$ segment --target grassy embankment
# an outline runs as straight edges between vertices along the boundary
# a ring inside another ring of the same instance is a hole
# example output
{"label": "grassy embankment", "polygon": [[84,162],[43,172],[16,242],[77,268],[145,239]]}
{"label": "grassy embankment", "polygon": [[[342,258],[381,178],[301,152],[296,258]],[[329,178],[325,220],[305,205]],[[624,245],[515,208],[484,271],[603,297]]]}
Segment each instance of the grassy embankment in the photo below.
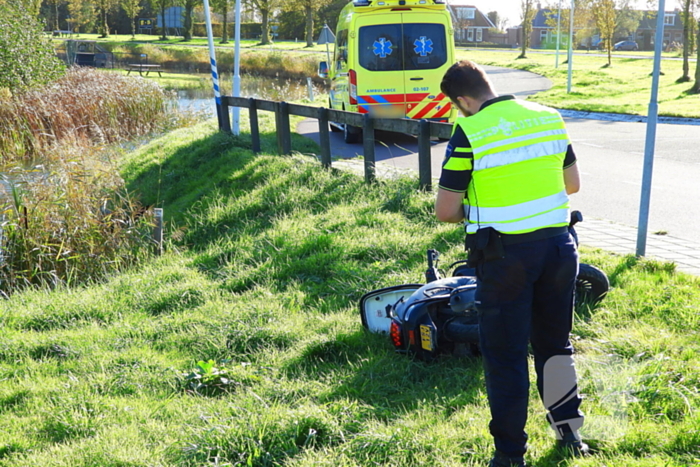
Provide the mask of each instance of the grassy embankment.
{"label": "grassy embankment", "polygon": [[[240,138],[219,134],[210,123],[174,132],[124,156],[121,169],[131,191],[139,192],[143,203],[165,207],[170,247],[165,255],[90,287],[20,293],[0,303],[0,408],[4,420],[0,440],[0,466],[274,466],[483,466],[492,452],[480,361],[446,358],[428,365],[394,353],[387,338],[362,331],[356,303],[362,294],[374,288],[421,280],[426,248],[441,250],[444,264],[461,257],[462,230],[435,222],[431,194],[418,191],[415,179],[385,180],[367,187],[360,176],[322,169],[314,157],[252,155],[245,127]],[[700,456],[699,280],[676,272],[671,265],[584,249],[583,259],[608,271],[614,289],[597,309],[578,309],[574,332],[590,430],[597,453],[592,459],[568,460],[555,451],[539,403],[530,404],[530,462],[539,467],[589,466],[678,467],[695,463]],[[262,115],[264,154],[274,153],[275,139],[272,115]],[[318,151],[308,140],[295,136],[292,146],[305,153]]]}
{"label": "grassy embankment", "polygon": [[[552,89],[529,97],[528,99],[558,108],[584,111],[647,115],[651,94],[653,59],[613,57],[612,67],[606,67],[608,57],[583,54],[575,55],[573,59],[572,92],[567,94],[567,64],[563,63],[567,56],[561,55],[559,68],[554,68],[555,58],[552,54],[529,53],[527,59],[516,59],[520,51],[504,52],[484,51],[471,49],[466,51],[462,50],[458,52],[458,58],[468,58],[478,63],[526,70],[545,76],[554,82]],[[682,76],[682,60],[663,60],[661,70],[664,74],[660,78],[658,99],[659,105],[659,115],[678,117],[700,117],[700,94],[687,94],[693,82],[677,83],[676,80]],[[691,63],[691,70],[694,70],[695,63]]]}

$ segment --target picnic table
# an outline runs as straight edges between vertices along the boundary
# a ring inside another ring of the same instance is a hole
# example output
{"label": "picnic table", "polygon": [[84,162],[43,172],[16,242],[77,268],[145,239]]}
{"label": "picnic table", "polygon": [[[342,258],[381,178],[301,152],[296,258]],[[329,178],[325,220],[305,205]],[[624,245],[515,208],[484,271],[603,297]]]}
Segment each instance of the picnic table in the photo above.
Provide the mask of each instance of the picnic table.
{"label": "picnic table", "polygon": [[144,71],[146,76],[152,71],[157,72],[160,78],[162,77],[161,72],[161,66],[158,64],[128,64],[127,75],[128,75],[133,71],[138,71],[141,76],[143,76]]}

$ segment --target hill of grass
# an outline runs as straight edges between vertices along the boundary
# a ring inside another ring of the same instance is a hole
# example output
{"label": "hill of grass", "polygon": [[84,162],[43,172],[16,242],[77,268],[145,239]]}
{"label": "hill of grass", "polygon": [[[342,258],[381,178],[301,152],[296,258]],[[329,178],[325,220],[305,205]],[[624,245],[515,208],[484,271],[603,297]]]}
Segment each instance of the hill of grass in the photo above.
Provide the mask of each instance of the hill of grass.
{"label": "hill of grass", "polygon": [[[387,338],[363,331],[356,303],[365,292],[379,287],[421,281],[426,248],[438,248],[446,265],[462,256],[461,228],[437,223],[432,213],[433,194],[419,191],[415,178],[386,179],[370,186],[353,173],[324,169],[310,153],[318,149],[303,138],[292,141],[299,154],[276,157],[272,118],[262,118],[265,154],[253,155],[247,133],[234,137],[216,132],[211,122],[171,133],[125,156],[121,170],[132,192],[138,192],[144,203],[165,208],[168,242],[166,253],[122,274],[84,288],[24,292],[0,302],[0,413],[0,466],[133,467],[160,466],[485,466],[493,448],[487,428],[488,412],[480,360],[447,357],[429,365],[394,353]],[[676,272],[672,265],[584,249],[583,260],[605,269],[614,288],[600,307],[578,309],[574,332],[591,442],[598,452],[590,459],[570,460],[555,449],[533,386],[529,426],[531,464],[539,466],[687,466],[700,459],[699,333],[699,280]]]}

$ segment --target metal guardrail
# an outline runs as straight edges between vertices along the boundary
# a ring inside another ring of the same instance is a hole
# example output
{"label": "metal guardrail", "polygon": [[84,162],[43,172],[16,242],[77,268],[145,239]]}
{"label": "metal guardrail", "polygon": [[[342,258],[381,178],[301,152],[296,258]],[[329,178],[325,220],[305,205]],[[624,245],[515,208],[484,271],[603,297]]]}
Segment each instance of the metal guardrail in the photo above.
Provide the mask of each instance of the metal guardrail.
{"label": "metal guardrail", "polygon": [[[290,120],[290,115],[295,115],[318,119],[319,127],[322,166],[331,168],[331,153],[329,121],[363,128],[364,169],[366,182],[371,183],[376,180],[375,137],[374,130],[380,130],[410,134],[418,137],[419,181],[422,189],[430,191],[432,186],[430,138],[450,139],[453,125],[425,120],[374,118],[367,114],[282,102],[240,97],[221,96],[222,110],[232,106],[249,109],[250,127],[253,152],[260,153],[260,137],[258,119],[258,110],[274,112],[276,121],[278,154],[290,154],[292,150]],[[231,128],[228,111],[222,111],[219,120],[220,130],[230,132]]]}

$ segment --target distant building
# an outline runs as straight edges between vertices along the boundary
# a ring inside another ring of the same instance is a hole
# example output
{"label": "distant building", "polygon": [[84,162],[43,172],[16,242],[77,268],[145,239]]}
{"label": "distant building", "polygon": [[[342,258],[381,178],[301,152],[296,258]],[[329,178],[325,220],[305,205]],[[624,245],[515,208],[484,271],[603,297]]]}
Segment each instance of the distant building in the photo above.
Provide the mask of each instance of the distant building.
{"label": "distant building", "polygon": [[[533,25],[530,37],[530,48],[544,48],[551,45],[556,39],[556,22],[558,13],[558,9],[542,8],[537,4],[537,11],[533,20]],[[657,11],[642,11],[640,23],[634,34],[629,37],[613,37],[614,42],[625,40],[635,40],[639,45],[640,50],[653,50],[656,31]],[[683,29],[682,18],[680,10],[666,12],[664,18],[664,43],[665,47],[675,42],[681,46],[683,42]],[[514,46],[522,44],[522,24],[507,30],[507,43]],[[589,28],[594,31],[596,30],[595,24],[591,24]],[[599,37],[594,32],[593,37]],[[566,42],[566,38],[561,39]]]}
{"label": "distant building", "polygon": [[478,8],[465,2],[465,0],[448,0],[448,7],[452,14],[455,31],[455,40],[458,44],[479,43],[487,42],[492,43],[504,43],[505,35],[495,33],[495,26],[485,13],[481,12]]}

